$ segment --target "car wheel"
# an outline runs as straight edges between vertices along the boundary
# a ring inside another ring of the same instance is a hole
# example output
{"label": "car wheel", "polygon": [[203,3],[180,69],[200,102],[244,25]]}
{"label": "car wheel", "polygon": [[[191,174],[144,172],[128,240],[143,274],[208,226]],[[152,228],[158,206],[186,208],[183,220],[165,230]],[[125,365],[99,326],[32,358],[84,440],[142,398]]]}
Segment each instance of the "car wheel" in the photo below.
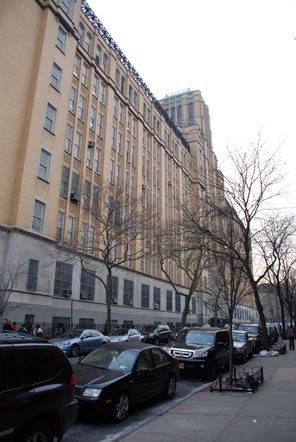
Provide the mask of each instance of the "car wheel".
{"label": "car wheel", "polygon": [[71,347],[71,351],[70,353],[72,357],[78,357],[80,352],[79,346],[76,344],[75,344]]}
{"label": "car wheel", "polygon": [[115,399],[114,404],[112,412],[112,417],[115,422],[120,422],[124,420],[127,416],[130,408],[130,401],[129,397],[127,393],[122,393]]}
{"label": "car wheel", "polygon": [[160,341],[159,338],[156,337],[154,341],[154,343],[157,347],[158,346],[160,345]]}
{"label": "car wheel", "polygon": [[48,427],[46,423],[42,421],[37,421],[31,423],[20,430],[19,434],[16,439],[16,442],[36,442],[34,441],[43,442],[53,442],[53,435],[52,430]]}
{"label": "car wheel", "polygon": [[171,399],[175,396],[176,390],[176,380],[175,376],[171,376],[168,380],[168,381],[166,385],[165,395],[167,399]]}
{"label": "car wheel", "polygon": [[207,380],[211,381],[215,380],[218,374],[218,369],[217,364],[218,363],[214,362],[210,365],[207,375]]}

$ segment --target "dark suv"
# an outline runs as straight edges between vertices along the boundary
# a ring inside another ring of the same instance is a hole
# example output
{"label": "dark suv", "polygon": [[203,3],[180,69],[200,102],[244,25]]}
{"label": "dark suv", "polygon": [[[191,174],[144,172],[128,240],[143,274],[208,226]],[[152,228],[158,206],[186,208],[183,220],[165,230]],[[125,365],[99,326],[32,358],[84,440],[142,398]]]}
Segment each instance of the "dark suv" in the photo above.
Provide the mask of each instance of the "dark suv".
{"label": "dark suv", "polygon": [[143,327],[140,332],[144,337],[145,342],[151,343],[156,345],[160,345],[162,343],[168,343],[171,339],[172,332],[171,331],[168,325],[164,325],[158,324],[160,325],[148,325]]}
{"label": "dark suv", "polygon": [[67,358],[60,349],[44,340],[27,335],[11,334],[0,332],[0,365],[1,369],[0,384],[0,441],[8,441],[23,442],[36,440],[44,442],[52,441],[56,437],[61,440],[66,429],[77,419],[77,401],[73,398],[75,383],[72,367]]}
{"label": "dark suv", "polygon": [[262,326],[258,324],[240,324],[237,326],[237,330],[245,331],[248,333],[249,337],[250,338],[254,340],[254,352],[257,353],[264,348],[264,338]]}
{"label": "dark suv", "polygon": [[207,328],[184,328],[177,336],[175,342],[170,346],[165,348],[169,353],[178,359],[180,369],[188,370],[192,370],[199,373],[208,380],[214,380],[217,376],[218,372],[229,367],[229,355],[230,351],[229,336],[229,329]]}

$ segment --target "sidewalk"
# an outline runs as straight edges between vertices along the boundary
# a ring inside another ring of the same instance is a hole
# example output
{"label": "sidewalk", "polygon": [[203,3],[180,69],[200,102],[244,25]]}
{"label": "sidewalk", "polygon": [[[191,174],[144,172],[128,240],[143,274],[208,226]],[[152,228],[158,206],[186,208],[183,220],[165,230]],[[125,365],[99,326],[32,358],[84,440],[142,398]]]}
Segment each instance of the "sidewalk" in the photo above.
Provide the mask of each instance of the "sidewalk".
{"label": "sidewalk", "polygon": [[263,357],[257,356],[245,365],[263,367],[264,375],[264,382],[261,387],[256,393],[240,392],[217,392],[203,391],[196,393],[163,415],[157,417],[130,435],[120,440],[127,442],[163,442],[167,441],[190,442],[290,442],[296,441],[296,351],[287,351],[287,353],[278,357]]}

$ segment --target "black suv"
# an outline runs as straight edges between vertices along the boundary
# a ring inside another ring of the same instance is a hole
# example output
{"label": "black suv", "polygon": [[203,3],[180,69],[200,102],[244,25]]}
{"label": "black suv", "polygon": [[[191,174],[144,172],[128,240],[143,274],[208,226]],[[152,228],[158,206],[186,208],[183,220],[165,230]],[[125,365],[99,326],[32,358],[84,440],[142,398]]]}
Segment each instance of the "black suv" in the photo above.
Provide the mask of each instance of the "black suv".
{"label": "black suv", "polygon": [[148,325],[143,327],[140,332],[144,337],[145,342],[151,343],[157,345],[159,345],[163,343],[168,343],[171,339],[172,332],[171,331],[168,325],[164,325],[158,324],[160,325]]}
{"label": "black suv", "polygon": [[185,328],[178,334],[174,343],[170,346],[165,348],[169,353],[178,359],[180,369],[189,370],[193,370],[199,373],[208,380],[214,380],[217,376],[218,372],[223,369],[227,369],[229,365],[229,355],[230,351],[229,336],[229,329],[207,328],[199,328]]}
{"label": "black suv", "polygon": [[66,429],[77,419],[77,401],[73,398],[75,383],[72,367],[67,358],[59,348],[42,339],[27,335],[0,332],[0,365],[1,369],[0,384],[0,441],[8,441],[23,442],[36,440],[46,442],[53,441],[54,436],[61,440]]}

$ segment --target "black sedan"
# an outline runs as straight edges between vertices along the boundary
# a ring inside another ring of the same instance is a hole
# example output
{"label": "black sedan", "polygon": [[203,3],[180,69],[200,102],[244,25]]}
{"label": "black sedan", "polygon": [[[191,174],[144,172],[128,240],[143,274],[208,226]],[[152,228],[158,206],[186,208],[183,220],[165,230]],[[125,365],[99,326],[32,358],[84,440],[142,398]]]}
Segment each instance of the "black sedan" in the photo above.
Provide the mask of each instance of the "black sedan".
{"label": "black sedan", "polygon": [[115,421],[119,422],[126,418],[131,406],[146,401],[155,396],[163,394],[170,400],[174,397],[176,390],[176,383],[179,373],[177,360],[162,349],[149,344],[125,342],[115,342],[99,347],[73,366],[76,381],[75,396],[79,403],[79,414],[96,417],[111,416]]}

